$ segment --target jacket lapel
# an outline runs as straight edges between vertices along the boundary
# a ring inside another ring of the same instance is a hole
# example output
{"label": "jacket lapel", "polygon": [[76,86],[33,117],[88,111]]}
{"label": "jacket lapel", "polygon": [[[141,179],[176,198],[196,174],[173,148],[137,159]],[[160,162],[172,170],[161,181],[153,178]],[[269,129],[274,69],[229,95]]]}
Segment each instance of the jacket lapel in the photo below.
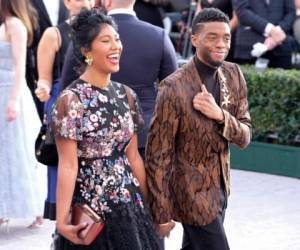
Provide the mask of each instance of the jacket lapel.
{"label": "jacket lapel", "polygon": [[65,6],[63,0],[60,0],[59,9],[58,24],[59,24],[66,20],[67,19],[69,14],[68,11]]}
{"label": "jacket lapel", "polygon": [[[223,67],[222,66],[218,68],[217,74],[217,78],[219,82],[220,90],[220,104],[221,108],[223,108],[227,110],[229,105],[231,104],[230,99],[231,97],[230,92],[228,86],[227,80],[223,71]],[[186,65],[186,70],[192,75],[193,75],[195,80],[193,86],[192,86],[196,93],[201,91],[201,87],[203,83],[199,75],[195,64],[194,59],[191,59]]]}
{"label": "jacket lapel", "polygon": [[194,77],[194,81],[192,85],[192,89],[196,92],[195,93],[201,92],[201,87],[203,83],[200,77],[198,72],[193,58],[184,66],[189,74]]}
{"label": "jacket lapel", "polygon": [[40,11],[40,13],[43,17],[44,18],[40,17],[40,18],[45,20],[48,24],[50,26],[52,26],[52,24],[49,16],[45,6],[43,0],[39,0],[35,2],[38,4]]}
{"label": "jacket lapel", "polygon": [[222,67],[219,67],[217,72],[218,76],[219,83],[220,89],[220,107],[226,109],[227,111],[229,104],[230,106],[230,98],[231,98],[227,82],[227,80],[222,69]]}

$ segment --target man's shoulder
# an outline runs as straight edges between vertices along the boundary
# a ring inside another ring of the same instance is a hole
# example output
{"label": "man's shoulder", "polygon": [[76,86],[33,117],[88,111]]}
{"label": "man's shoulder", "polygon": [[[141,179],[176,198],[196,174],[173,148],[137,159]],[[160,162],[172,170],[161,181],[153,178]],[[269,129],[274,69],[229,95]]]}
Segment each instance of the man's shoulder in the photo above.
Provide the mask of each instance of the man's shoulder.
{"label": "man's shoulder", "polygon": [[160,85],[168,88],[172,88],[179,89],[181,85],[185,84],[184,83],[184,80],[186,76],[186,70],[184,67],[180,67],[182,68],[179,68],[175,71],[169,75],[164,79],[161,81]]}
{"label": "man's shoulder", "polygon": [[155,33],[162,34],[164,33],[164,29],[160,27],[156,26],[152,24],[141,20],[137,18],[130,18],[129,17],[128,22],[124,22],[124,19],[121,17],[117,15],[112,15],[119,26],[119,27],[133,26],[142,30],[146,30],[144,31]]}
{"label": "man's shoulder", "polygon": [[228,62],[229,61],[224,61],[221,68],[227,73],[234,74],[238,73],[239,67],[236,63]]}

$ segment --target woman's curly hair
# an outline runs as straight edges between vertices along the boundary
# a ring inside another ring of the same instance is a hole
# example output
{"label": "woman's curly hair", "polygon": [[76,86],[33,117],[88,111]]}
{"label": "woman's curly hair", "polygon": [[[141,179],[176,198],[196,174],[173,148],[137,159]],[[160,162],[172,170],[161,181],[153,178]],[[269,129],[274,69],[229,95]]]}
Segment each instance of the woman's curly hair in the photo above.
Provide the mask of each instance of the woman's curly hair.
{"label": "woman's curly hair", "polygon": [[100,32],[103,25],[110,25],[117,30],[117,26],[112,18],[112,17],[106,15],[99,10],[95,8],[90,10],[83,8],[77,16],[73,19],[71,26],[72,28],[71,35],[73,43],[75,56],[79,60],[82,65],[84,64],[84,57],[81,52],[82,48],[89,50],[91,49],[91,45],[94,40]]}

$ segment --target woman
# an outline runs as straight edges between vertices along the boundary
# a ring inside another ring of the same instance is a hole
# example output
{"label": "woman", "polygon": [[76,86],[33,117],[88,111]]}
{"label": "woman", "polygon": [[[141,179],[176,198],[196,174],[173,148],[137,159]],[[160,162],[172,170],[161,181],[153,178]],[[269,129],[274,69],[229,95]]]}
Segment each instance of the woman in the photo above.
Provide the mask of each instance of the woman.
{"label": "woman", "polygon": [[[137,132],[143,123],[136,96],[132,90],[123,85],[110,80],[111,74],[118,71],[122,45],[112,19],[94,9],[81,11],[72,26],[73,30],[74,48],[79,51],[79,59],[86,62],[86,67],[79,79],[75,81],[60,95],[54,108],[52,124],[59,155],[57,198],[57,229],[59,234],[55,242],[56,249],[115,249],[122,250],[159,249],[151,218],[144,202],[147,193],[145,172],[143,163],[137,149]],[[69,225],[68,218],[72,204],[77,202],[86,204],[91,208],[104,220],[105,227],[90,246],[81,246],[83,240],[78,237],[78,232],[86,225]]]}
{"label": "woman", "polygon": [[[59,81],[64,60],[64,56],[68,47],[70,39],[70,33],[71,29],[70,24],[70,19],[74,17],[83,7],[90,8],[94,6],[94,0],[65,0],[64,3],[70,14],[70,18],[66,21],[60,24],[55,27],[51,27],[45,30],[38,46],[37,58],[38,64],[38,72],[39,78],[35,92],[41,102],[46,102],[44,109],[45,123],[49,118],[52,106],[59,94]],[[48,175],[48,191],[44,209],[44,218],[55,220],[56,185],[57,179],[57,166],[53,166],[49,165],[47,169]]]}
{"label": "woman", "polygon": [[[37,22],[35,12],[29,4],[28,0],[0,0],[0,91],[1,95],[0,102],[0,140],[1,144],[0,151],[0,181],[1,185],[0,192],[0,225],[9,220],[6,218],[31,218],[42,213],[42,199],[38,185],[39,183],[36,172],[37,163],[35,159],[34,148],[34,142],[39,130],[40,124],[39,118],[31,95],[26,83],[25,76],[26,47],[32,42],[33,36],[33,30]],[[41,221],[41,216],[36,218]]]}

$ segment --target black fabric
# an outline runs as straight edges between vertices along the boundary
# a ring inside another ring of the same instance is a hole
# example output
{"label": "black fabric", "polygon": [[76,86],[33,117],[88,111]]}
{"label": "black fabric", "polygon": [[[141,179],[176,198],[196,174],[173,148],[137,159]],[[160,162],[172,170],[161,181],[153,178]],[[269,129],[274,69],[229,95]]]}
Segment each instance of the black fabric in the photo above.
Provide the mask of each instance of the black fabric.
{"label": "black fabric", "polygon": [[49,129],[48,125],[44,124],[41,127],[40,131],[37,138],[35,142],[35,154],[37,161],[45,165],[53,165],[57,166],[58,164],[58,155],[56,145],[53,137],[50,130]]}
{"label": "black fabric", "polygon": [[134,11],[136,12],[137,16],[139,19],[152,24],[159,27],[163,28],[164,27],[162,19],[163,19],[162,15],[158,6],[154,5],[150,3],[145,2],[141,0],[137,0],[134,6]]}
{"label": "black fabric", "polygon": [[189,225],[183,224],[184,233],[183,235],[182,250],[230,250],[228,243],[223,224],[225,217],[225,212],[227,205],[227,200],[224,192],[224,188],[222,188],[220,194],[220,204],[219,213],[216,219],[211,223],[207,225],[203,226],[199,226]]}
{"label": "black fabric", "polygon": [[206,65],[199,60],[197,56],[195,56],[194,59],[197,70],[199,74],[200,78],[208,91],[209,92],[212,94],[216,102],[216,103],[220,105],[220,86],[218,82],[217,75],[217,68],[213,68]]}
{"label": "black fabric", "polygon": [[[149,236],[149,232],[153,231],[151,221],[149,221],[149,217],[145,215],[140,211],[133,216],[132,211],[124,209],[119,211],[118,213],[113,213],[106,217],[105,221],[105,225],[102,231],[93,243],[89,246],[75,245],[70,242],[60,235],[56,233],[54,237],[54,250],[115,250],[158,250],[159,248],[158,243],[156,237],[151,237],[151,233]],[[129,212],[132,216],[126,216]]]}
{"label": "black fabric", "polygon": [[[50,19],[45,6],[42,0],[31,0],[31,3],[36,10],[38,15],[38,28],[34,31],[34,35],[33,42],[30,47],[27,48],[26,71],[26,78],[27,84],[31,92],[38,111],[39,116],[42,122],[43,118],[43,105],[35,95],[34,92],[38,78],[37,65],[37,48],[40,40],[44,31],[49,27],[53,26]],[[58,0],[60,1],[59,8],[59,12],[58,23],[60,23],[67,19],[69,14],[64,4],[63,0]]]}
{"label": "black fabric", "polygon": [[53,73],[53,79],[57,79],[61,77],[61,72],[63,67],[64,61],[64,57],[67,51],[70,39],[71,27],[67,22],[62,22],[62,23],[56,26],[60,33],[61,39],[61,46],[59,50],[56,55],[54,64]]}
{"label": "black fabric", "polygon": [[226,14],[227,14],[230,19],[232,18],[233,10],[233,9],[232,5],[231,0],[215,0],[211,2],[207,0],[201,0],[201,7],[204,8],[213,8],[211,7],[217,8],[224,12]]}
{"label": "black fabric", "polygon": [[55,221],[56,219],[56,203],[51,203],[47,201],[46,201],[44,205],[44,213],[43,218]]}

